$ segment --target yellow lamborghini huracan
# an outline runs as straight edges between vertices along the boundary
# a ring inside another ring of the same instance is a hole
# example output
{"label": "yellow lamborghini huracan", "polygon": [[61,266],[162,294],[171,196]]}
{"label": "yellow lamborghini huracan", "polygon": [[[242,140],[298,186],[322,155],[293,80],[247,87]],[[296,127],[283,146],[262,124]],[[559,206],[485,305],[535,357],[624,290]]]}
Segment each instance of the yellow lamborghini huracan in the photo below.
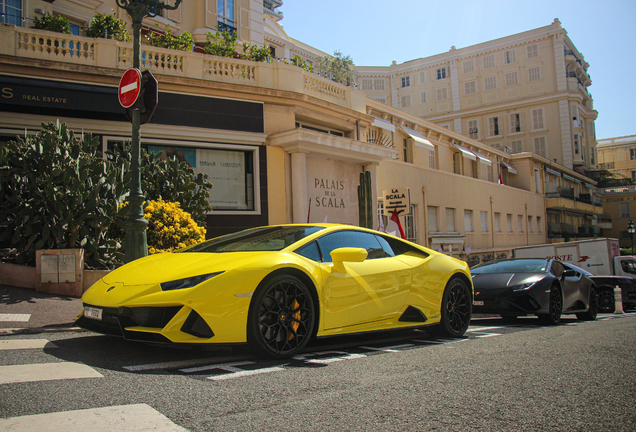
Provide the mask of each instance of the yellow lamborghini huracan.
{"label": "yellow lamborghini huracan", "polygon": [[347,225],[323,224],[269,226],[250,229],[212,239],[176,252],[148,256],[118,268],[93,285],[82,297],[84,308],[76,324],[88,330],[121,336],[131,340],[185,344],[213,343],[218,344],[249,343],[258,353],[275,358],[291,357],[301,351],[311,338],[391,329],[425,327],[448,337],[461,337],[467,330],[471,317],[473,290],[469,269],[466,263],[423,247],[380,232]]}

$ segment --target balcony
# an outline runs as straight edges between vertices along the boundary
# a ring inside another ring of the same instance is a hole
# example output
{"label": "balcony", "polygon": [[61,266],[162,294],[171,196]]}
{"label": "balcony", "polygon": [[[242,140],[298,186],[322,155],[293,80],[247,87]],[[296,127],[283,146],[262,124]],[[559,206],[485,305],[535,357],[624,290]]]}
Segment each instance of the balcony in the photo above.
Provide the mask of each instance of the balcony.
{"label": "balcony", "polygon": [[591,197],[590,194],[580,194],[579,196],[575,196],[573,188],[567,188],[559,187],[556,192],[550,192],[546,193],[546,209],[564,210],[591,215],[598,215],[603,213],[601,199],[597,197]]}
{"label": "balcony", "polygon": [[[161,76],[177,79],[193,79],[224,84],[292,92],[315,98],[363,113],[366,111],[366,100],[364,92],[329,80],[295,66],[282,63],[272,63],[258,62],[159,48],[146,45],[141,46],[141,68],[150,70],[161,82]],[[127,43],[98,38],[91,38],[0,24],[0,55],[14,57],[10,62],[18,64],[36,60],[42,61],[37,67],[58,70],[78,71],[78,67],[101,68],[104,76],[121,76],[133,63],[133,46],[131,42]],[[235,91],[240,92],[241,87],[234,87]]]}
{"label": "balcony", "polygon": [[576,226],[570,224],[564,223],[548,222],[548,239],[561,238],[597,238],[603,236],[603,229],[599,226],[590,225]]}

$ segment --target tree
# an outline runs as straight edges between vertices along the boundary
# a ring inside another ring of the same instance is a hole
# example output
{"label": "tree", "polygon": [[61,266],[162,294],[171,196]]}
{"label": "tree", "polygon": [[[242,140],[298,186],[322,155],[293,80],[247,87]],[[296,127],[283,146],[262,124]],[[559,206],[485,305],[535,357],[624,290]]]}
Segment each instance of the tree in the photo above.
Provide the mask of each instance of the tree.
{"label": "tree", "polygon": [[127,42],[132,39],[126,28],[125,23],[122,19],[115,18],[114,14],[108,15],[96,13],[86,32],[87,37],[114,39],[123,42]]}
{"label": "tree", "polygon": [[32,28],[68,34],[72,34],[70,23],[66,17],[62,16],[54,16],[49,14],[45,14],[42,18],[34,17]]}
{"label": "tree", "polygon": [[356,73],[353,68],[354,64],[350,56],[343,56],[341,52],[335,51],[333,57],[326,56],[318,58],[317,64],[315,68],[316,73],[330,79],[335,82],[347,85],[351,85],[356,80]]}

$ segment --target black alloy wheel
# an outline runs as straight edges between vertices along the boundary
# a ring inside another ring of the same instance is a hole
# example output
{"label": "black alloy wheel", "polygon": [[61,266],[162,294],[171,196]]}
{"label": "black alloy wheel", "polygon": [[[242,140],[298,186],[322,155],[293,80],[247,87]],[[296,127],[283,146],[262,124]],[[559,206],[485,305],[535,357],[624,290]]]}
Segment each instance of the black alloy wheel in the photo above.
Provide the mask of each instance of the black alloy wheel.
{"label": "black alloy wheel", "polygon": [[260,353],[272,358],[286,358],[294,356],[302,350],[311,338],[314,327],[316,323],[314,303],[311,293],[304,283],[294,276],[282,275],[271,279],[256,291],[252,300],[248,320],[248,342]]}
{"label": "black alloy wheel", "polygon": [[615,310],[615,300],[613,288],[609,287],[604,288],[599,290],[597,295],[598,309],[598,313],[613,313]]}
{"label": "black alloy wheel", "polygon": [[598,312],[598,299],[595,288],[593,285],[590,289],[588,307],[588,311],[581,313],[576,313],[577,319],[584,321],[593,321],[596,319]]}
{"label": "black alloy wheel", "polygon": [[543,314],[538,316],[540,320],[543,324],[552,325],[556,325],[560,323],[563,308],[563,304],[562,297],[560,290],[557,286],[553,285],[550,292],[549,301],[549,310],[548,314]]}
{"label": "black alloy wheel", "polygon": [[472,297],[468,285],[460,277],[455,277],[448,282],[443,295],[441,309],[441,319],[439,325],[431,328],[433,334],[441,336],[456,338],[462,337],[465,333],[470,323],[472,312]]}

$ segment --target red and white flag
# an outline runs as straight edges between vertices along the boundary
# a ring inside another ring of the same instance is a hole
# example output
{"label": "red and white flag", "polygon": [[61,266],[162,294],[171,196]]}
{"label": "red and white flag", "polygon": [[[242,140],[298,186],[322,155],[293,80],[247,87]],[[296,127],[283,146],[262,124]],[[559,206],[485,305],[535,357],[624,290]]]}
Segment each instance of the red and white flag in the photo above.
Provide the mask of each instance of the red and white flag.
{"label": "red and white flag", "polygon": [[499,174],[498,183],[498,184],[502,185],[504,184],[503,181],[501,174]]}
{"label": "red and white flag", "polygon": [[400,222],[398,214],[396,210],[393,210],[392,215],[388,223],[386,228],[386,232],[393,235],[397,237],[397,233],[399,232],[401,238],[406,240],[406,237]]}

